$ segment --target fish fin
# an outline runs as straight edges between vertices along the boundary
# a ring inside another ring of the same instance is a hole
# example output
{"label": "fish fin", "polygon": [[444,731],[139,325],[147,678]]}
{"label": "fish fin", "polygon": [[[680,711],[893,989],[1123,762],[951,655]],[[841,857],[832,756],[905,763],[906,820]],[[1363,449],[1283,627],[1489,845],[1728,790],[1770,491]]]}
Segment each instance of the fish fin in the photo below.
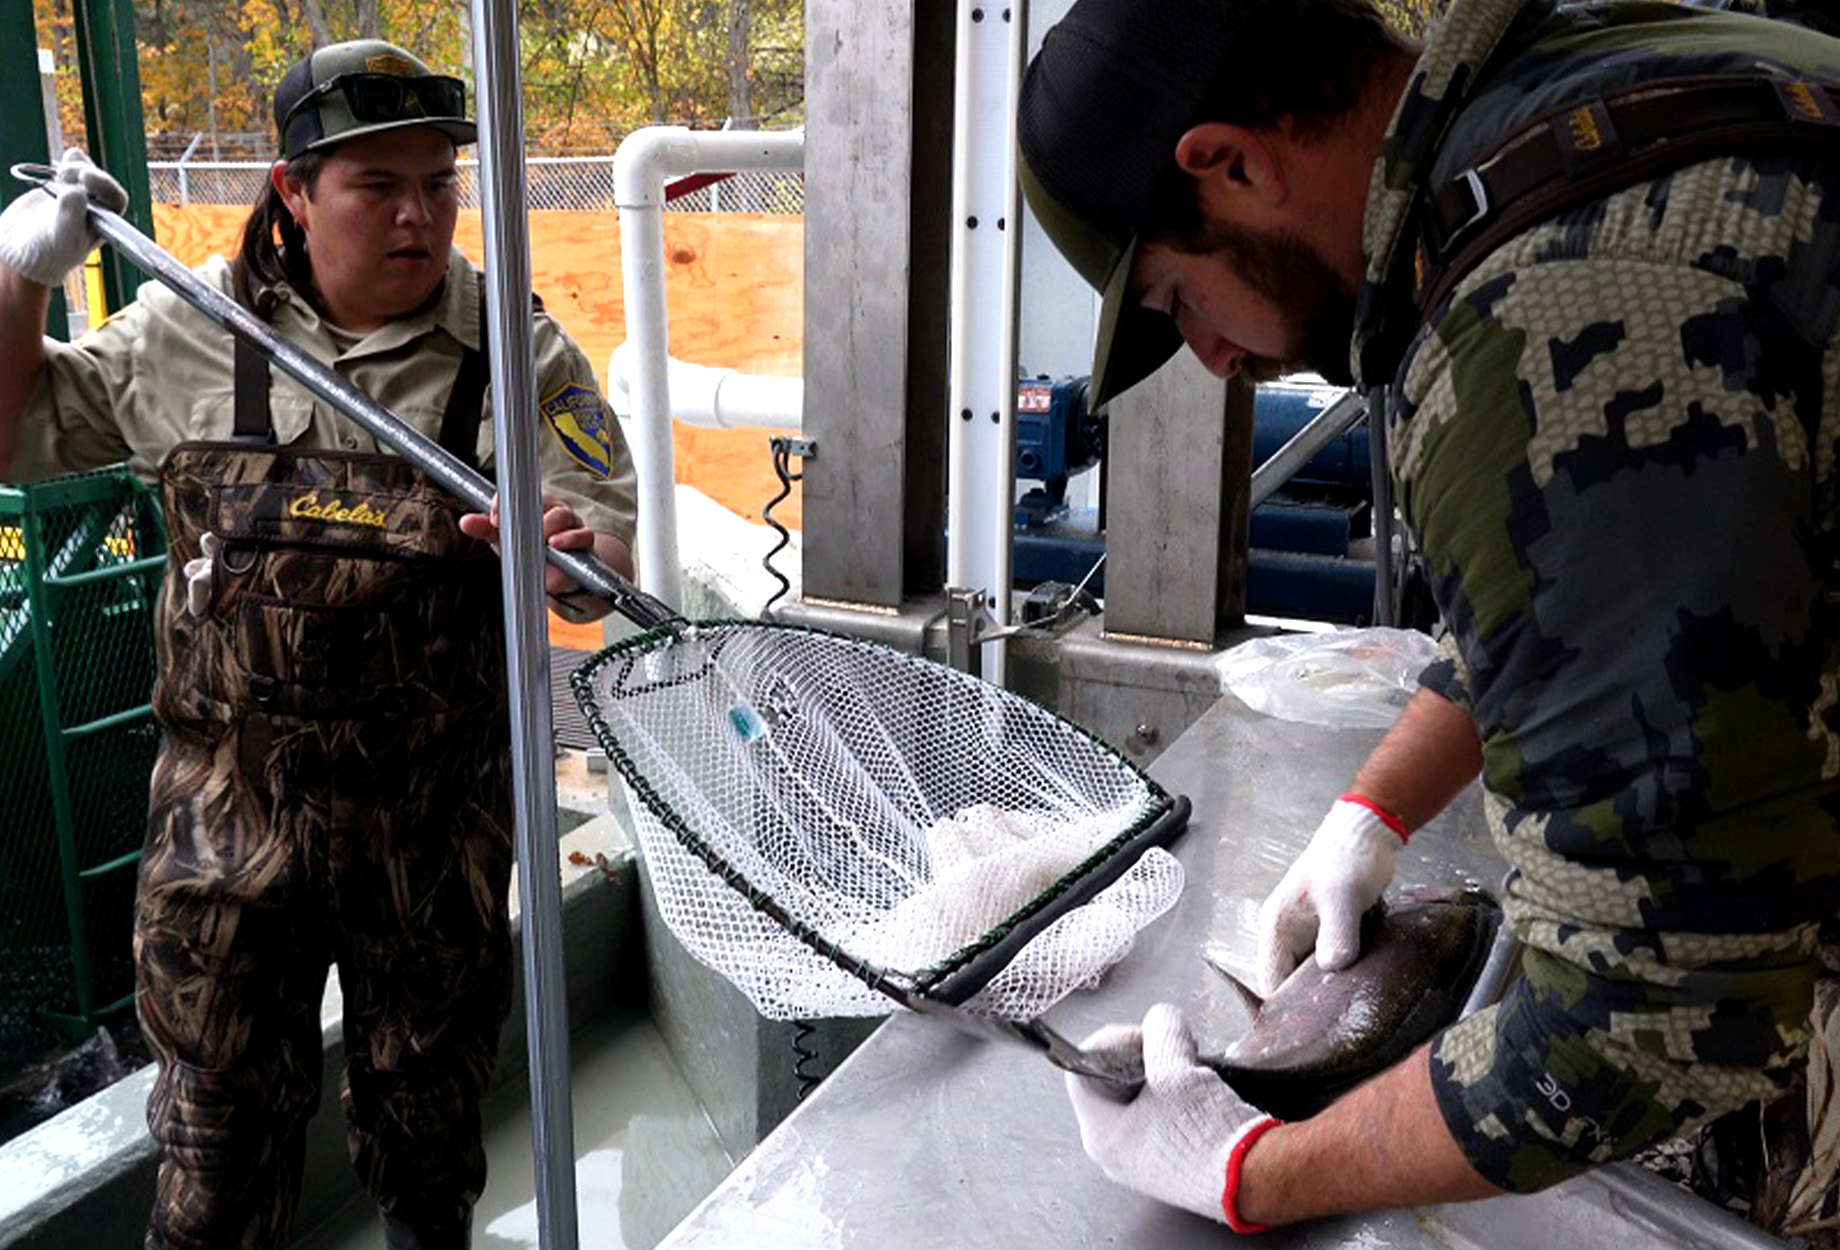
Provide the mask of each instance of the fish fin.
{"label": "fish fin", "polygon": [[1250,1013],[1255,1019],[1263,1007],[1265,1001],[1255,992],[1222,964],[1211,957],[1205,957],[1205,961],[1210,968],[1227,982]]}

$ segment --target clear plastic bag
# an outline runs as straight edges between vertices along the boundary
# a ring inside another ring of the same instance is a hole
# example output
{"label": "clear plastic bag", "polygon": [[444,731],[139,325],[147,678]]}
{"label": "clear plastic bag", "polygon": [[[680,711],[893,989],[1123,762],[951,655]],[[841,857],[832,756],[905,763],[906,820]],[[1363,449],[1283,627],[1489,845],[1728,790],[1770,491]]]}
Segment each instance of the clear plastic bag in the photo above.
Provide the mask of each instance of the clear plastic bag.
{"label": "clear plastic bag", "polygon": [[1337,727],[1388,728],[1417,687],[1417,676],[1436,655],[1436,642],[1420,631],[1382,627],[1320,633],[1280,634],[1253,639],[1227,650],[1216,662],[1223,689],[1253,709],[1283,719]]}

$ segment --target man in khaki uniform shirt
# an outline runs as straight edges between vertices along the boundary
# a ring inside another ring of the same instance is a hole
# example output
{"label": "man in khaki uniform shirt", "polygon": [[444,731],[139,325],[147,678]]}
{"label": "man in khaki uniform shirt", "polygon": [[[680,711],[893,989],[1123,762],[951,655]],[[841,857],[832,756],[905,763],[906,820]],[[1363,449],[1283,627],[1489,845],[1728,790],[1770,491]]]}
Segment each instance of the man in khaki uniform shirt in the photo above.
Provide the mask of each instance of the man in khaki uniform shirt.
{"label": "man in khaki uniform shirt", "polygon": [[[509,1005],[510,772],[495,517],[467,513],[424,475],[254,357],[239,362],[231,338],[158,285],[74,346],[41,339],[49,292],[92,246],[87,204],[123,207],[120,186],[73,150],[44,194],[29,191],[0,215],[0,480],[23,480],[125,460],[162,487],[172,547],[159,612],[155,714],[162,730],[137,897],[135,950],[142,1026],[161,1063],[147,1115],[163,1155],[147,1245],[178,1248],[286,1246],[298,1196],[305,1125],[320,1100],[320,1005],[329,966],[338,966],[344,1003],[345,1066],[340,1091],[355,1169],[379,1205],[394,1250],[464,1248],[485,1172],[478,1111]],[[273,104],[282,153],[233,262],[213,260],[198,272],[450,452],[488,468],[492,450],[478,272],[450,246],[459,199],[454,146],[474,139],[461,85],[387,43],[360,41],[323,48],[292,66]],[[515,419],[540,421],[546,540],[630,573],[635,509],[632,461],[580,350],[540,311],[533,315],[539,403]],[[553,568],[546,587],[583,620],[606,611]]]}
{"label": "man in khaki uniform shirt", "polygon": [[[73,345],[45,339],[45,377],[27,401],[6,480],[27,481],[124,462],[151,485],[166,451],[181,441],[227,438],[231,431],[233,403],[232,340],[167,288],[150,282],[134,302]],[[448,253],[448,277],[435,303],[356,341],[333,326],[297,291],[280,287],[267,323],[414,427],[435,435],[464,348],[485,350],[480,336],[482,297],[476,268],[456,249]],[[611,536],[629,551],[636,524],[634,470],[611,412],[600,405],[593,370],[579,348],[545,312],[533,318],[533,348],[545,429],[538,441],[544,493],[573,509],[583,527]],[[311,396],[300,384],[276,370],[271,379],[269,400],[276,440],[291,447],[376,452],[384,450],[368,431]],[[608,448],[579,433],[566,402],[576,394],[590,397],[601,415]],[[195,272],[226,294],[233,292],[229,261],[214,257]],[[489,418],[479,425],[476,461],[489,464],[495,444]],[[613,466],[611,474],[599,472],[571,450],[572,445]],[[607,561],[630,574],[630,554]]]}

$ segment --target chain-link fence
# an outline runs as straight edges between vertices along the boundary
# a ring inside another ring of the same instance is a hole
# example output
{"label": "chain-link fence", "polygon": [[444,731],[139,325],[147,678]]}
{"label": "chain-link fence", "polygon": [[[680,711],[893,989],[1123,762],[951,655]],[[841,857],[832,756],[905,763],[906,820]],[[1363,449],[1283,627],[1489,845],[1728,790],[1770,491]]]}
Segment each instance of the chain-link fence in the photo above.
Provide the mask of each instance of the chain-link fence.
{"label": "chain-link fence", "polygon": [[[158,203],[176,204],[253,205],[267,182],[270,159],[185,159],[148,161],[152,199]],[[577,156],[529,156],[526,160],[527,199],[529,208],[615,212],[612,154]],[[732,211],[799,214],[803,212],[804,186],[798,173],[745,171],[697,187],[667,201],[668,210],[713,212]],[[464,159],[460,163],[464,207],[479,207],[477,161]]]}

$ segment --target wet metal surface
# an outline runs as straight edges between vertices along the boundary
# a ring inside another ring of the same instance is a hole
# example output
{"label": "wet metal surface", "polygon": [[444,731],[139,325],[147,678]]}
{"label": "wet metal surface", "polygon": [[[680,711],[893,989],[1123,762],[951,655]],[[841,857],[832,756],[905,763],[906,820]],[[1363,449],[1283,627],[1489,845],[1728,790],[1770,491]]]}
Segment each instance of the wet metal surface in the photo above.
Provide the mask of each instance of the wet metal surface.
{"label": "wet metal surface", "polygon": [[[903,1015],[880,1029],[774,1132],[663,1244],[670,1249],[863,1250],[988,1246],[1014,1250],[1147,1246],[1219,1250],[1221,1227],[1108,1183],[1083,1154],[1060,1076],[1040,1055],[964,1036],[936,1021]],[[1192,826],[1175,848],[1190,874],[1177,909],[1139,935],[1136,948],[1098,990],[1062,1001],[1048,1018],[1076,1038],[1110,1020],[1136,1020],[1157,1000],[1176,1001],[1196,1024],[1204,1050],[1219,1050],[1245,1026],[1245,1009],[1201,957],[1250,973],[1256,909],[1379,736],[1374,731],[1337,731],[1269,719],[1225,698],[1165,753],[1151,770],[1165,786],[1194,800]],[[1613,1206],[1620,1199],[1586,1179],[1537,1197],[1325,1221],[1260,1236],[1261,1245],[1371,1249],[1615,1244],[1621,1250],[1683,1246],[1679,1232]],[[1479,803],[1473,791],[1416,838],[1399,865],[1401,885],[1498,884],[1502,866],[1482,829]],[[1724,1214],[1690,1199],[1710,1245],[1741,1244],[1718,1236]]]}

